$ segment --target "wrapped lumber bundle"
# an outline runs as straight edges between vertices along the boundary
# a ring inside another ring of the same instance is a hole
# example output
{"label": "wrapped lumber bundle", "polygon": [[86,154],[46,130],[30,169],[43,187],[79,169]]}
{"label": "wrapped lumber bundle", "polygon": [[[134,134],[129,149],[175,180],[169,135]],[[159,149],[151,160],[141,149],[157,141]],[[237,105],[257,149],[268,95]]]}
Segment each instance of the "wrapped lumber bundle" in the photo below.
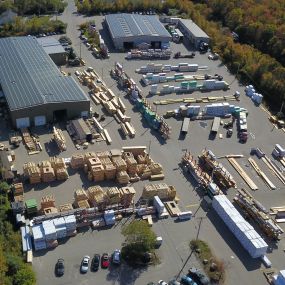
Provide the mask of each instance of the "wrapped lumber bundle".
{"label": "wrapped lumber bundle", "polygon": [[60,205],[58,208],[59,212],[63,212],[72,210],[73,209],[72,204],[68,203],[66,204]]}
{"label": "wrapped lumber bundle", "polygon": [[120,187],[121,199],[121,204],[125,206],[125,207],[129,207],[133,201],[134,197],[136,193],[135,189],[132,187],[122,187],[121,189]]}
{"label": "wrapped lumber bundle", "polygon": [[41,203],[40,201],[41,206],[41,210],[43,210],[47,208],[54,207],[55,207],[55,199],[54,195],[45,195],[47,196],[43,196],[41,199]]}
{"label": "wrapped lumber bundle", "polygon": [[126,171],[127,169],[127,165],[125,161],[125,160],[120,157],[112,157],[113,164],[116,166],[117,171]]}
{"label": "wrapped lumber bundle", "polygon": [[83,168],[84,166],[84,155],[82,154],[73,154],[71,158],[70,165],[72,169],[76,169]]}
{"label": "wrapped lumber bundle", "polygon": [[28,177],[31,184],[41,183],[41,173],[39,167],[33,162],[27,162],[29,163],[25,163],[23,167],[24,173],[24,175]]}
{"label": "wrapped lumber bundle", "polygon": [[142,196],[142,198],[147,199],[152,199],[153,197],[158,195],[158,191],[154,184],[146,184],[143,189]]}
{"label": "wrapped lumber bundle", "polygon": [[55,171],[57,181],[58,180],[65,180],[69,178],[69,176],[66,168],[57,168]]}
{"label": "wrapped lumber bundle", "polygon": [[116,171],[117,173],[116,167],[112,164],[108,164],[104,166],[104,171],[105,179],[108,180],[112,180],[116,178]]}
{"label": "wrapped lumber bundle", "polygon": [[50,160],[51,168],[52,166],[55,170],[63,168],[66,168],[66,166],[65,162],[63,158],[51,157]]}
{"label": "wrapped lumber bundle", "polygon": [[127,172],[123,170],[124,171],[121,171],[117,172],[116,177],[119,184],[128,184],[130,180],[130,178]]}
{"label": "wrapped lumber bundle", "polygon": [[83,200],[87,200],[88,198],[88,197],[85,190],[83,189],[77,189],[74,193],[74,197],[76,202],[79,201]]}
{"label": "wrapped lumber bundle", "polygon": [[41,169],[42,181],[45,182],[51,182],[55,180],[55,174],[54,170],[51,166],[49,167],[45,167]]}
{"label": "wrapped lumber bundle", "polygon": [[94,158],[97,157],[96,153],[94,152],[86,152],[84,155],[84,163],[88,163],[87,162],[90,158]]}
{"label": "wrapped lumber bundle", "polygon": [[107,194],[109,198],[110,204],[113,204],[120,203],[121,196],[120,191],[117,187],[110,187],[109,189],[108,187]]}

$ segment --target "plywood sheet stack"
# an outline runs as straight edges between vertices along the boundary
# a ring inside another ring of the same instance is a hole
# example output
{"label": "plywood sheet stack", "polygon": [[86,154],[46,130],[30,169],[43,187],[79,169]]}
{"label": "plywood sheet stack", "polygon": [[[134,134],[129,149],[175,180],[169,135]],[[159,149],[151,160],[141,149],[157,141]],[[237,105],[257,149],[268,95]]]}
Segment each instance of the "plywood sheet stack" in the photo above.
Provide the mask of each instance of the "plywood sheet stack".
{"label": "plywood sheet stack", "polygon": [[154,184],[148,184],[144,186],[142,194],[142,198],[147,199],[152,199],[153,197],[158,195],[158,190]]}
{"label": "plywood sheet stack", "polygon": [[23,183],[14,183],[12,189],[13,189],[14,201],[19,202],[19,201],[23,201],[23,197],[24,193]]}
{"label": "plywood sheet stack", "polygon": [[120,184],[128,184],[130,180],[130,178],[127,172],[123,170],[122,171],[118,171],[116,175],[117,181]]}
{"label": "plywood sheet stack", "polygon": [[110,204],[113,204],[120,203],[121,195],[121,194],[120,190],[116,187],[111,187],[107,189],[107,194],[109,198]]}
{"label": "plywood sheet stack", "polygon": [[105,179],[108,180],[112,180],[116,178],[116,174],[117,170],[116,171],[116,166],[115,166],[112,164],[106,164],[104,167],[104,171]]}
{"label": "plywood sheet stack", "polygon": [[134,157],[132,153],[130,152],[124,152],[123,155],[123,157],[127,164],[127,170],[128,172],[131,176],[136,174],[137,172],[137,162]]}
{"label": "plywood sheet stack", "polygon": [[66,204],[60,205],[58,208],[59,212],[63,212],[72,210],[73,209],[72,204],[68,203]]}
{"label": "plywood sheet stack", "polygon": [[92,186],[94,187],[89,187],[87,193],[88,191],[88,195],[90,203],[93,207],[98,207],[99,210],[105,209],[108,204],[109,204],[110,200],[108,196],[103,189],[99,186]]}
{"label": "plywood sheet stack", "polygon": [[83,168],[84,166],[84,155],[82,154],[73,154],[71,158],[70,165],[72,169],[76,169]]}
{"label": "plywood sheet stack", "polygon": [[24,173],[24,175],[28,177],[31,184],[41,183],[41,175],[40,168],[33,162],[27,162],[29,163],[25,163],[23,167]]}
{"label": "plywood sheet stack", "polygon": [[42,211],[47,208],[55,207],[55,199],[54,195],[45,195],[47,196],[43,196],[41,199],[41,209]]}
{"label": "plywood sheet stack", "polygon": [[123,159],[120,157],[112,157],[113,164],[116,166],[117,171],[126,171],[127,169],[127,164],[124,159]]}
{"label": "plywood sheet stack", "polygon": [[121,204],[125,206],[126,207],[130,206],[133,201],[134,197],[136,193],[135,189],[132,187],[122,187],[121,189],[120,187],[121,199]]}

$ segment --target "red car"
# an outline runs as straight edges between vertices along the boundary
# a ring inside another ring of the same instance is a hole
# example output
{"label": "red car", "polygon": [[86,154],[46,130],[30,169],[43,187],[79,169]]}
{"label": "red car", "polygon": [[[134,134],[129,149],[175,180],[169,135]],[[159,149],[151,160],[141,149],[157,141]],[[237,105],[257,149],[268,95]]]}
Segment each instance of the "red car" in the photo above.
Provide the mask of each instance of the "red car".
{"label": "red car", "polygon": [[101,258],[101,267],[104,268],[108,268],[110,264],[110,257],[108,253],[104,253]]}

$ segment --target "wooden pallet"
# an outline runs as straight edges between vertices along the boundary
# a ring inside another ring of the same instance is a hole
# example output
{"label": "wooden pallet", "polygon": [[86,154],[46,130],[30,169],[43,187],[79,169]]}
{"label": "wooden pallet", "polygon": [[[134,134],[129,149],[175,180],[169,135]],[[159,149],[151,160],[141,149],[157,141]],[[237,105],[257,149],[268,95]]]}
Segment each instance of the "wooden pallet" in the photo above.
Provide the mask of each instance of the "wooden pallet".
{"label": "wooden pallet", "polygon": [[228,158],[228,160],[235,169],[248,185],[253,191],[258,190],[258,188],[254,182],[252,180],[242,168],[237,161],[233,158]]}
{"label": "wooden pallet", "polygon": [[275,190],[276,188],[276,187],[269,179],[261,170],[258,166],[256,162],[255,162],[253,158],[248,158],[249,163],[250,163],[257,173],[265,182],[269,187],[270,189]]}

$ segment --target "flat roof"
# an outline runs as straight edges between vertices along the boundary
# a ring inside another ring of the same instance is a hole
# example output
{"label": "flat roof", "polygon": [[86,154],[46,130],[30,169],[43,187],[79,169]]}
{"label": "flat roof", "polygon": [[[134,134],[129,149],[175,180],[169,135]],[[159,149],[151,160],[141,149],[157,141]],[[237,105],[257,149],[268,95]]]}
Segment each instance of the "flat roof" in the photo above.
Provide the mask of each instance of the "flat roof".
{"label": "flat roof", "polygon": [[189,30],[190,30],[193,35],[198,38],[209,38],[209,36],[197,25],[190,19],[180,19],[179,21]]}
{"label": "flat roof", "polygon": [[51,103],[89,101],[87,96],[73,78],[69,76],[64,76],[57,67],[49,56],[40,45],[35,37],[13,37],[0,39],[0,82],[8,104],[11,111]]}
{"label": "flat roof", "polygon": [[156,37],[160,36],[172,38],[168,32],[156,16],[152,15],[148,15],[132,14],[123,13],[121,14],[110,14],[105,17],[106,20],[113,38],[127,37],[140,36],[152,36]]}
{"label": "flat roof", "polygon": [[62,53],[66,53],[66,52],[63,47],[60,43],[59,41],[52,37],[40,37],[42,38],[37,38],[38,43],[41,45],[47,54],[53,54]]}

